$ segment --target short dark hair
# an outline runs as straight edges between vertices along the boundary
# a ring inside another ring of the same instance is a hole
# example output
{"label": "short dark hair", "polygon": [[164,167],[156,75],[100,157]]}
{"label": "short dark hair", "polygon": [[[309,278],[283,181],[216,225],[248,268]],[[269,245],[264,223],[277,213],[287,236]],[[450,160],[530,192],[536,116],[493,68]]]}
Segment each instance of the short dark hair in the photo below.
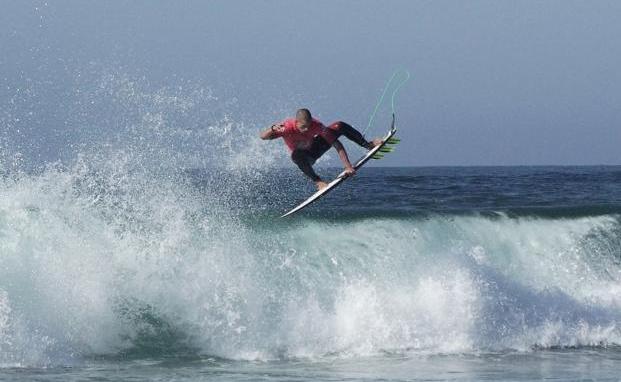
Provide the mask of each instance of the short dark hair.
{"label": "short dark hair", "polygon": [[305,120],[309,120],[309,122],[312,118],[311,113],[308,109],[304,108],[302,108],[297,110],[296,115],[297,118],[301,117]]}

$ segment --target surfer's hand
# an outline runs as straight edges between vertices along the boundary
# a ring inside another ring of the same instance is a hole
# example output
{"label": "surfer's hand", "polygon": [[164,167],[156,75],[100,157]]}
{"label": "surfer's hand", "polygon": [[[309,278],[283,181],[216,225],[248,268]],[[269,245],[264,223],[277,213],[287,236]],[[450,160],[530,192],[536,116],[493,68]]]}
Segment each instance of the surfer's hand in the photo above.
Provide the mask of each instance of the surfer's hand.
{"label": "surfer's hand", "polygon": [[279,133],[283,132],[284,128],[284,125],[280,124],[275,124],[271,126],[272,133],[273,132],[277,132]]}
{"label": "surfer's hand", "polygon": [[260,138],[264,140],[271,140],[279,137],[283,135],[284,129],[284,125],[280,124],[274,124],[261,132],[260,134]]}
{"label": "surfer's hand", "polygon": [[347,177],[354,176],[356,174],[356,170],[351,166],[347,166],[344,171],[345,171],[346,178]]}

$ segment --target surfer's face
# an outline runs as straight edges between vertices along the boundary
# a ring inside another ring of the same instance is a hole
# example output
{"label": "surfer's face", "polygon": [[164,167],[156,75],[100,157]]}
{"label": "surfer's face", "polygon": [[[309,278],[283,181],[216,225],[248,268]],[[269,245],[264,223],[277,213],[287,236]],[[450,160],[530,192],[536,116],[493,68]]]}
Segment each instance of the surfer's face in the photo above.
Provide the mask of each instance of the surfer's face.
{"label": "surfer's face", "polygon": [[311,123],[311,121],[304,118],[296,118],[296,126],[298,130],[302,132],[306,132],[310,127]]}

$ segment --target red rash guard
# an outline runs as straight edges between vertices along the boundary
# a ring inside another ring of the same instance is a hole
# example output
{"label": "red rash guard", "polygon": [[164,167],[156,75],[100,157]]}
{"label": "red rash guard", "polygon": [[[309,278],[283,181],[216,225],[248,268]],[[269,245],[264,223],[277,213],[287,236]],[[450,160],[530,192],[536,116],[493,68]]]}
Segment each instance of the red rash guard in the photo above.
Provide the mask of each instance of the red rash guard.
{"label": "red rash guard", "polygon": [[312,119],[311,126],[306,132],[302,132],[296,128],[296,120],[292,118],[283,121],[281,124],[285,126],[283,132],[275,132],[275,136],[283,138],[288,148],[291,152],[297,149],[308,149],[316,135],[322,135],[325,126],[319,121],[315,119]]}

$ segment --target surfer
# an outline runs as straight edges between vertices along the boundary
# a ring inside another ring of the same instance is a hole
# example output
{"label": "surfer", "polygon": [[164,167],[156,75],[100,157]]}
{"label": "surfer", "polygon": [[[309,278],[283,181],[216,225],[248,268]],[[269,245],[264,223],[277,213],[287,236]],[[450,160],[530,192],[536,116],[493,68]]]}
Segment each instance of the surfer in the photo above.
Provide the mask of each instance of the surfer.
{"label": "surfer", "polygon": [[331,146],[335,148],[345,167],[345,173],[349,176],[354,175],[356,171],[349,160],[347,153],[338,138],[342,135],[366,149],[370,149],[383,143],[381,139],[375,139],[371,141],[366,141],[362,134],[345,122],[339,121],[326,127],[319,120],[312,118],[310,111],[306,109],[299,109],[296,113],[296,117],[287,119],[262,131],[260,137],[264,140],[270,140],[282,137],[291,153],[291,159],[300,169],[306,175],[314,182],[319,191],[329,185],[317,175],[312,166]]}

